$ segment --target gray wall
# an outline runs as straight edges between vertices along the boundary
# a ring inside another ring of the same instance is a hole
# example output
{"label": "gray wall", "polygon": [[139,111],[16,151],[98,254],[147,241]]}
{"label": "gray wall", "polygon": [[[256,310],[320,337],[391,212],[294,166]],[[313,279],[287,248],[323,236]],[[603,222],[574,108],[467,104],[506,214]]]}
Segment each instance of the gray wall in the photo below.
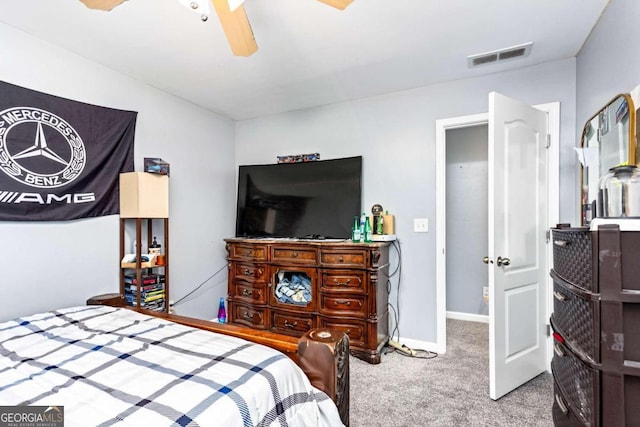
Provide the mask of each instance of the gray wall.
{"label": "gray wall", "polygon": [[640,39],[640,0],[611,0],[596,26],[591,33],[577,57],[577,116],[577,134],[579,139],[583,127],[590,116],[600,109],[617,94],[631,92],[640,82],[640,56],[638,52],[637,44]]}
{"label": "gray wall", "polygon": [[483,287],[488,286],[488,267],[480,260],[487,255],[488,245],[488,124],[450,130],[446,131],[446,246],[447,250],[446,281],[446,311],[478,315],[488,315],[488,305],[482,297]]}
{"label": "gray wall", "polygon": [[[67,98],[118,109],[138,111],[135,145],[136,170],[142,170],[142,157],[160,157],[171,163],[170,192],[170,256],[171,298],[177,299],[191,290],[219,268],[226,266],[223,239],[233,231],[235,198],[234,123],[169,95],[2,24],[0,24],[0,80]],[[117,215],[66,222],[0,222],[0,320],[7,319],[39,311],[84,303],[92,295],[118,291],[119,255],[119,221]],[[206,318],[215,317],[218,298],[226,293],[226,267],[216,281],[209,282],[194,298],[177,307],[179,313]]]}
{"label": "gray wall", "polygon": [[[435,123],[437,119],[488,112],[488,92],[495,91],[534,104],[557,101],[561,102],[561,193],[568,199],[561,204],[561,219],[571,223],[577,214],[575,183],[575,59],[568,59],[512,71],[436,85],[359,100],[238,122],[236,126],[236,160],[238,164],[274,163],[277,155],[319,152],[323,159],[363,155],[363,209],[368,211],[373,204],[379,203],[396,216],[396,230],[402,250],[402,282],[398,293],[401,337],[430,342],[436,342],[435,211]],[[430,218],[429,233],[413,233],[413,218]],[[394,286],[391,301],[396,301]]]}

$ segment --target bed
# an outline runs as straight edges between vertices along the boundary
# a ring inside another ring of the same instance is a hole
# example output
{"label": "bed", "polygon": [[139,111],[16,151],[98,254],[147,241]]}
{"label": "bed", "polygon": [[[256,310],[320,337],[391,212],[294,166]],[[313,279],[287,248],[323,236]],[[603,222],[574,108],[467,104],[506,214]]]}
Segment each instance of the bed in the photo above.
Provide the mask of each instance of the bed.
{"label": "bed", "polygon": [[[154,426],[172,425],[191,426],[336,426],[348,424],[348,398],[346,415],[338,411],[336,389],[325,385],[333,381],[321,380],[323,391],[311,383],[326,374],[326,365],[336,361],[322,348],[323,330],[316,342],[271,334],[251,335],[241,328],[166,314],[153,315],[125,308],[99,305],[72,307],[33,315],[0,323],[0,405],[11,406],[17,405],[63,407],[65,426],[109,425]],[[318,342],[320,349],[309,350]]]}

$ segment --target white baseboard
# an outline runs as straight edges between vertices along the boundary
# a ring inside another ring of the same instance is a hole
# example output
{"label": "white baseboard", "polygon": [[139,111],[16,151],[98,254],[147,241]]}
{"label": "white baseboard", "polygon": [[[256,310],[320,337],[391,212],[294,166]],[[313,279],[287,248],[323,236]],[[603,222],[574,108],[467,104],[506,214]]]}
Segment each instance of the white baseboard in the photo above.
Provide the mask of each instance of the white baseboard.
{"label": "white baseboard", "polygon": [[489,323],[489,319],[488,315],[483,315],[466,313],[458,312],[446,311],[446,318],[451,319],[458,320],[471,321],[483,323]]}

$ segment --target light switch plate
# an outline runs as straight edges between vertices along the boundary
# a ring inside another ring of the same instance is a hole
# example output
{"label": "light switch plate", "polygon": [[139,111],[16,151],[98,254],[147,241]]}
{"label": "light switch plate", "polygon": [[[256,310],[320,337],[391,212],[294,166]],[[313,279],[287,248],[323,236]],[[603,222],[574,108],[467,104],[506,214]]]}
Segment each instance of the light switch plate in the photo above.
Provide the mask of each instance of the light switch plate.
{"label": "light switch plate", "polygon": [[428,232],[428,218],[414,218],[414,232],[419,232],[424,233]]}

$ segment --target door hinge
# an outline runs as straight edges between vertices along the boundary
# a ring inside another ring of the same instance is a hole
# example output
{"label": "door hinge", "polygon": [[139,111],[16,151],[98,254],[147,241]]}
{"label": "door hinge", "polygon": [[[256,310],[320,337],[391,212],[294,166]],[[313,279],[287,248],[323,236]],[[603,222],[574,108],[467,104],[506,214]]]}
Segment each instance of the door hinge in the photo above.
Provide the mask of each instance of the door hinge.
{"label": "door hinge", "polygon": [[548,244],[550,241],[550,230],[546,230],[546,234],[545,232],[546,238],[546,243]]}
{"label": "door hinge", "polygon": [[546,324],[546,332],[548,337],[550,337],[552,334],[552,329],[550,324]]}
{"label": "door hinge", "polygon": [[551,136],[550,134],[546,134],[546,148],[550,148],[551,142]]}

